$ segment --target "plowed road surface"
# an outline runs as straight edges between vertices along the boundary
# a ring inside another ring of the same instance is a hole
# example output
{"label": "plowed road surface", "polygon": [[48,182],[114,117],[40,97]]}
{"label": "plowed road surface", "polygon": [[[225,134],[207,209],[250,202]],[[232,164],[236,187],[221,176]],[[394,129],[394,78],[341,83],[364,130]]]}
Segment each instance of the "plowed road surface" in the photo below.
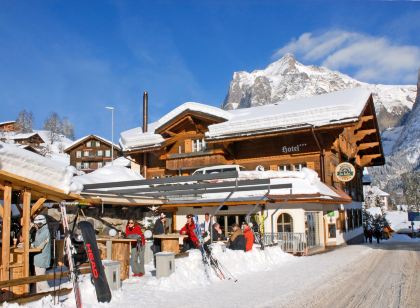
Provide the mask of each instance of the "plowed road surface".
{"label": "plowed road surface", "polygon": [[[340,271],[335,270],[318,282],[300,290],[301,295],[293,294],[291,301],[282,302],[280,306],[295,307],[412,307],[420,307],[420,242],[409,243],[405,242],[387,241],[381,244],[369,244],[371,248],[369,252],[349,263],[343,258],[344,267]],[[351,249],[349,246],[342,250]],[[276,306],[274,302],[272,306]]]}

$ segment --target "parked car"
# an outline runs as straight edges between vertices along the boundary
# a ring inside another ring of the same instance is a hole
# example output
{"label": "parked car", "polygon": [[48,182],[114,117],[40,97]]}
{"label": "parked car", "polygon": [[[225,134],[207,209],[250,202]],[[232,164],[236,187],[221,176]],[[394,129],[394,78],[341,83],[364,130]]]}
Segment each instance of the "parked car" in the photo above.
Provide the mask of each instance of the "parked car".
{"label": "parked car", "polygon": [[236,172],[243,171],[246,169],[242,166],[238,165],[218,165],[216,166],[206,167],[195,170],[192,175],[205,174],[210,174],[226,172],[231,172],[238,171]]}

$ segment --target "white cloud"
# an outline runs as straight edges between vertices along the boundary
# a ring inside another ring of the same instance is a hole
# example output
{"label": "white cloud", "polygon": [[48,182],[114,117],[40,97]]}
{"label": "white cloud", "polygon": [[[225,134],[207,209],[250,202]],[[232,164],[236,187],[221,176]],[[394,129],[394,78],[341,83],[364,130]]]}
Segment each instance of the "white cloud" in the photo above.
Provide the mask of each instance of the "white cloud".
{"label": "white cloud", "polygon": [[417,72],[420,66],[420,47],[408,45],[399,45],[392,42],[387,37],[377,37],[361,33],[338,30],[334,30],[317,35],[310,33],[304,33],[298,38],[292,40],[287,44],[276,51],[273,57],[280,57],[284,54],[290,52],[296,54],[297,58],[310,63],[318,63],[331,69],[339,70],[352,75],[357,79],[368,82],[389,83],[408,83],[412,84],[416,83],[417,77]]}

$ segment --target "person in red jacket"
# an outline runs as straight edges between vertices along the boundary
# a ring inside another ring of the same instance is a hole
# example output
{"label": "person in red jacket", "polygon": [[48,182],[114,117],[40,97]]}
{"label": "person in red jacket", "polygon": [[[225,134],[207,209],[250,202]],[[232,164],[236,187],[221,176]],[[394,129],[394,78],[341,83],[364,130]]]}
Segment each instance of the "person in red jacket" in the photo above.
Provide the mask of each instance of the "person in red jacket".
{"label": "person in red jacket", "polygon": [[253,245],[254,241],[254,236],[253,232],[250,227],[251,226],[245,225],[243,233],[244,236],[246,241],[246,247],[245,251],[249,251],[252,250]]}
{"label": "person in red jacket", "polygon": [[125,233],[127,238],[133,239],[137,239],[137,242],[132,242],[131,247],[130,263],[134,277],[142,277],[145,273],[144,263],[145,243],[145,238],[140,226],[134,219],[129,219],[126,228]]}
{"label": "person in red jacket", "polygon": [[192,248],[198,248],[199,246],[199,241],[195,232],[195,225],[193,221],[193,217],[191,214],[187,215],[187,222],[184,226],[180,231],[180,234],[189,236],[186,238],[184,238],[183,243],[183,250],[184,252]]}

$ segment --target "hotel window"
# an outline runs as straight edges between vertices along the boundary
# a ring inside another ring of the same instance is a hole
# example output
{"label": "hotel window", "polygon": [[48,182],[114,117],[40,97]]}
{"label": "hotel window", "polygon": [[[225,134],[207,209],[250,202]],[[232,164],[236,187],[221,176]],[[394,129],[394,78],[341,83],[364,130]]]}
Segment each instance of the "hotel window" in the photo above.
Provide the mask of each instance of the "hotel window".
{"label": "hotel window", "polygon": [[87,147],[91,147],[92,145],[92,141],[88,141],[86,144]]}
{"label": "hotel window", "polygon": [[111,157],[111,150],[105,150],[105,157]]}
{"label": "hotel window", "polygon": [[80,151],[76,151],[76,158],[81,158],[82,156],[82,152]]}
{"label": "hotel window", "polygon": [[89,169],[89,162],[83,162],[83,169]]}
{"label": "hotel window", "polygon": [[102,157],[103,155],[103,150],[98,150],[97,152],[97,156]]}
{"label": "hotel window", "polygon": [[76,162],[76,169],[80,170],[82,167],[82,163],[80,162]]}
{"label": "hotel window", "polygon": [[291,215],[284,213],[278,217],[277,224],[277,232],[293,232],[293,219]]}
{"label": "hotel window", "polygon": [[99,168],[103,167],[103,162],[98,162],[97,165],[98,169]]}
{"label": "hotel window", "polygon": [[301,163],[293,165],[294,172],[295,171],[301,171],[302,169],[302,168],[306,167],[306,163]]}
{"label": "hotel window", "polygon": [[206,143],[203,137],[202,139],[200,139],[192,140],[192,152],[197,152],[204,151],[206,148]]}
{"label": "hotel window", "polygon": [[93,146],[98,147],[100,147],[100,142],[98,141],[93,141]]}
{"label": "hotel window", "polygon": [[291,170],[291,166],[289,165],[280,165],[278,168],[279,171],[289,171]]}
{"label": "hotel window", "polygon": [[84,151],[83,156],[85,157],[89,157],[90,155],[90,151]]}

